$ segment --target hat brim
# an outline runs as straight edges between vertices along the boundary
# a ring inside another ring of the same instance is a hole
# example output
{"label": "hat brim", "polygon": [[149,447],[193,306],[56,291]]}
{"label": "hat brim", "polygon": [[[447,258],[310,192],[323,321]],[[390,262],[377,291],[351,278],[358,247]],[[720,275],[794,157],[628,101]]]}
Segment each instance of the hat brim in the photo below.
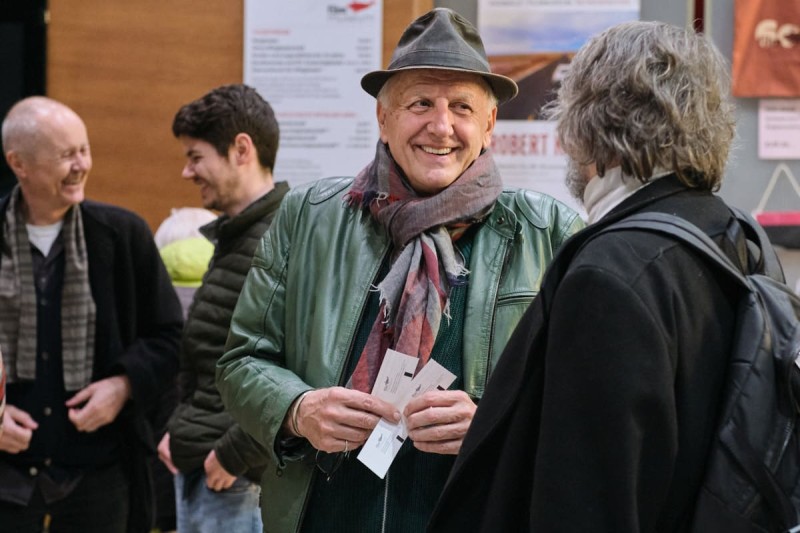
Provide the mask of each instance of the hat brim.
{"label": "hat brim", "polygon": [[518,86],[512,79],[502,75],[475,71],[475,70],[447,67],[429,66],[421,65],[415,66],[403,67],[391,70],[379,70],[370,72],[363,76],[361,80],[361,86],[367,93],[376,98],[381,89],[388,79],[395,74],[404,71],[425,69],[464,72],[479,75],[486,79],[498,101],[499,105],[514,98],[518,92]]}

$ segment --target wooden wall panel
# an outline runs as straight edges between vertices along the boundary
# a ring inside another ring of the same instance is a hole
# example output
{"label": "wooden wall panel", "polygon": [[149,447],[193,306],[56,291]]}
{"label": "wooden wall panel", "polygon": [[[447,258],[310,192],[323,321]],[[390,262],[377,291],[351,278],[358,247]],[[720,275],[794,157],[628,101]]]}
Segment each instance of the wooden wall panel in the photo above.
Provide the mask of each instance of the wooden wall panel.
{"label": "wooden wall panel", "polygon": [[434,0],[384,0],[383,27],[383,64],[385,69],[387,67],[393,51],[403,31],[411,21],[430,10],[434,7]]}
{"label": "wooden wall panel", "polygon": [[[179,143],[171,135],[172,118],[179,107],[218,85],[241,82],[243,75],[243,0],[138,0],[134,2],[119,0],[49,0],[47,94],[75,109],[86,122],[92,147],[94,166],[87,188],[87,195],[91,198],[124,206],[141,214],[154,230],[168,214],[171,207],[200,205],[195,186],[179,177],[184,161]],[[408,22],[433,7],[433,0],[384,0],[384,65]]]}
{"label": "wooden wall panel", "polygon": [[171,134],[171,121],[180,105],[201,95],[214,86],[242,81],[242,2],[206,0],[139,0],[132,2],[117,0],[50,0],[49,9],[47,93],[73,107],[86,121],[93,153],[94,167],[86,190],[89,197],[131,208],[140,213],[154,229],[169,213],[170,207],[200,204],[195,186],[179,177],[183,162],[180,144]]}

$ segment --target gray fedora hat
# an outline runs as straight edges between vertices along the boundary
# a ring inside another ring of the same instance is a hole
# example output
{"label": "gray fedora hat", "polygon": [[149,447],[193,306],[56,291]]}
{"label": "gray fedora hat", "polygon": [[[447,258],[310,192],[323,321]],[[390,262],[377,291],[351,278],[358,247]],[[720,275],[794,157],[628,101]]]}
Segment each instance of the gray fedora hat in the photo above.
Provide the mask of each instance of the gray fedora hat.
{"label": "gray fedora hat", "polygon": [[518,89],[517,84],[508,77],[492,73],[488,61],[482,41],[475,27],[460,15],[447,8],[435,8],[412,22],[403,33],[393,54],[387,70],[379,70],[368,73],[361,78],[361,86],[366,92],[375,97],[388,79],[399,71],[415,69],[437,69],[476,73],[486,78],[500,104],[516,96]]}

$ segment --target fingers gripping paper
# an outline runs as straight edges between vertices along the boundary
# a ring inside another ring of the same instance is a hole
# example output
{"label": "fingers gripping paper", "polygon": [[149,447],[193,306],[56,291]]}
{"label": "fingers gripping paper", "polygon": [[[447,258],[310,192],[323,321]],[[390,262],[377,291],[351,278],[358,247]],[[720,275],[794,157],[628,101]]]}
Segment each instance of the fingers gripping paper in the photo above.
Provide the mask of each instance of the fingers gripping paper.
{"label": "fingers gripping paper", "polygon": [[[433,360],[429,360],[415,377],[414,372],[420,359],[388,349],[371,393],[381,399],[390,403],[402,412],[408,402],[430,390],[446,390],[457,377]],[[383,479],[397,454],[408,436],[406,422],[404,418],[397,424],[381,419],[362,448],[357,458],[378,476]]]}

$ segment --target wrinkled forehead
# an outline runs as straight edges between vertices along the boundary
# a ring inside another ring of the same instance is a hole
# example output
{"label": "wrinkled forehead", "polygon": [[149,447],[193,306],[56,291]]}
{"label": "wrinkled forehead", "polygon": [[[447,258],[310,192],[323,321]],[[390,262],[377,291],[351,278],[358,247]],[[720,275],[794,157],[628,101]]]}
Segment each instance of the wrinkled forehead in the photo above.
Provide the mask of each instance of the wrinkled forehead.
{"label": "wrinkled forehead", "polygon": [[408,92],[445,88],[473,93],[477,97],[484,97],[490,100],[492,94],[490,86],[483,76],[475,73],[451,70],[430,68],[401,70],[388,79],[382,91],[392,98]]}
{"label": "wrinkled forehead", "polygon": [[30,151],[36,153],[68,150],[88,145],[88,134],[84,123],[77,114],[68,109],[62,109],[38,116],[35,134],[31,139],[33,146],[29,146]]}

